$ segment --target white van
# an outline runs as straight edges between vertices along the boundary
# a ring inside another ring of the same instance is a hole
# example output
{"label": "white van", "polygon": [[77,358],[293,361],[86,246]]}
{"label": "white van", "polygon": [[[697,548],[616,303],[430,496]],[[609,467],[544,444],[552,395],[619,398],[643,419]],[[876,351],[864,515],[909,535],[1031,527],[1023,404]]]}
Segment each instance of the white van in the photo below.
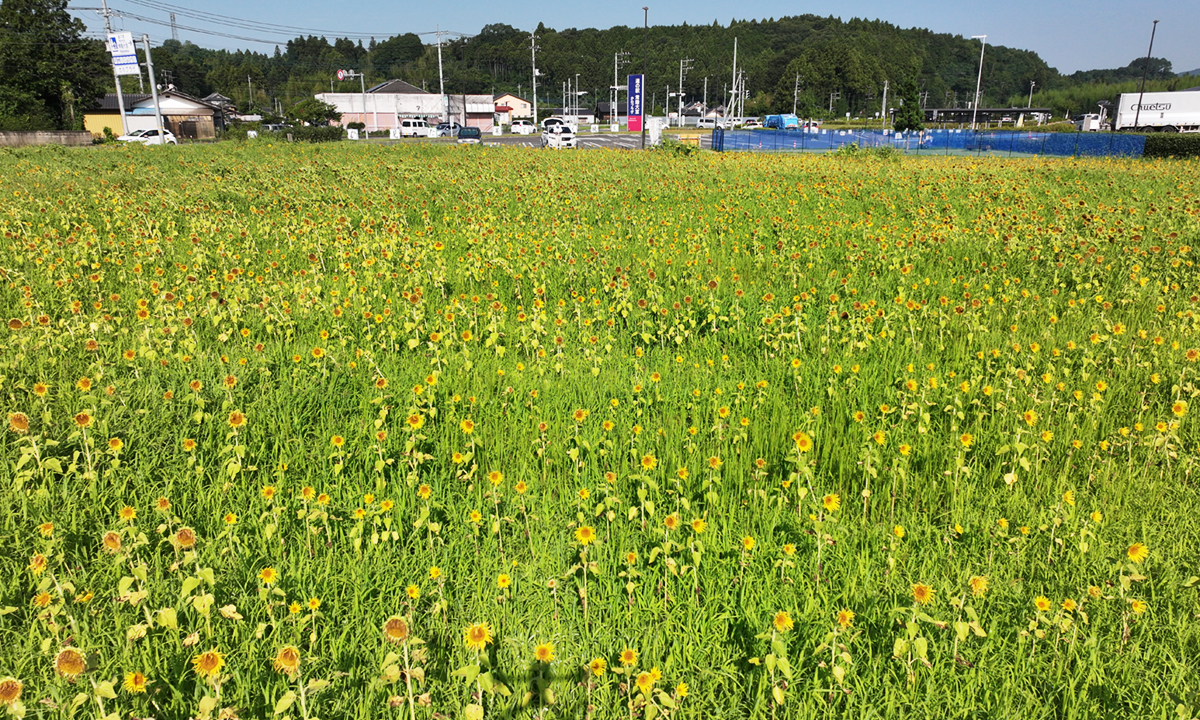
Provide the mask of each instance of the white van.
{"label": "white van", "polygon": [[430,127],[426,121],[422,119],[401,119],[400,130],[401,137],[429,137],[430,133]]}

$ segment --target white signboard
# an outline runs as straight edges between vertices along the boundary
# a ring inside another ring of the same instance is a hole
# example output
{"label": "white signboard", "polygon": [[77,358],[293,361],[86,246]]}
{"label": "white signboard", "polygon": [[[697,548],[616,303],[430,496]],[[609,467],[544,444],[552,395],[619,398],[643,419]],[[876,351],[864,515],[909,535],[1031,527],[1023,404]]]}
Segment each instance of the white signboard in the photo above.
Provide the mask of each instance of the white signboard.
{"label": "white signboard", "polygon": [[395,140],[402,139],[401,130],[402,129],[395,127],[389,129],[389,139]]}
{"label": "white signboard", "polygon": [[353,140],[359,140],[359,131],[356,129],[347,129],[348,139]]}
{"label": "white signboard", "polygon": [[114,67],[117,75],[140,75],[140,70],[133,38],[130,32],[109,33],[106,50],[111,53]]}

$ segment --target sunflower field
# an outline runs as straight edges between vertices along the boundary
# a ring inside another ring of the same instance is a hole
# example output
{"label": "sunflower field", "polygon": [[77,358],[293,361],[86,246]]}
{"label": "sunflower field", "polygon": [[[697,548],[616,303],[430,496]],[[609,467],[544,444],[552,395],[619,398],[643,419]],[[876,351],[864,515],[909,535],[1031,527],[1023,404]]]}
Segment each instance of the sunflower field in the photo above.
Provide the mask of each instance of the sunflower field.
{"label": "sunflower field", "polygon": [[397,146],[255,144],[10,152],[0,155],[0,420],[0,718],[397,718],[1172,718],[1200,717],[1200,277],[1200,166],[1194,161],[800,157]]}

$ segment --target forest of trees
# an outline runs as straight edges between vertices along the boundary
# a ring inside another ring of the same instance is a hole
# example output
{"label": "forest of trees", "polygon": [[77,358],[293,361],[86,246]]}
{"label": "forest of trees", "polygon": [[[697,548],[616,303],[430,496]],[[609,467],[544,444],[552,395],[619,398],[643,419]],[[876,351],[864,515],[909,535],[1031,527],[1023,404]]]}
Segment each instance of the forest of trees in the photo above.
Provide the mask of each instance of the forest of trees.
{"label": "forest of trees", "polygon": [[[733,21],[727,24],[639,27],[617,26],[602,30],[536,28],[539,103],[546,107],[559,105],[564,82],[578,83],[587,104],[608,100],[616,53],[628,53],[618,75],[641,71],[645,46],[648,104],[661,113],[668,92],[679,92],[680,60],[691,60],[682,85],[686,100],[707,100],[711,107],[728,99],[736,37],[739,68],[745,72],[747,115],[796,110],[804,115],[871,115],[880,109],[885,80],[893,89],[912,79],[923,107],[965,107],[974,94],[979,54],[979,41],[917,28],[904,29],[885,22],[806,15],[759,21]],[[339,68],[364,71],[367,85],[396,77],[436,93],[439,82],[437,48],[413,33],[367,43],[320,37],[298,37],[272,54],[210,50],[169,40],[156,53],[155,62],[182,91],[201,96],[216,90],[244,105],[270,109],[277,98],[282,106],[330,89],[352,92],[358,88],[331,81]],[[1085,99],[1114,97],[1115,84],[1140,79],[1145,59],[1136,59],[1124,68],[1060,74],[1032,51],[989,45],[985,57],[980,102],[985,105],[1026,105],[1031,82],[1036,83],[1033,104],[1054,107],[1057,112],[1084,111]],[[446,92],[485,93],[515,92],[529,98],[532,69],[529,31],[493,23],[471,38],[446,39],[441,49]],[[1169,61],[1151,57],[1149,75],[1155,86],[1186,84],[1186,79],[1176,79]]]}
{"label": "forest of trees", "polygon": [[[880,109],[885,81],[892,88],[916,86],[922,107],[965,107],[974,94],[980,47],[977,40],[915,28],[904,29],[885,22],[804,15],[768,20],[643,28],[620,26],[604,29],[550,29],[541,24],[536,30],[539,103],[546,107],[559,105],[563,83],[577,81],[587,106],[608,99],[616,53],[627,53],[618,79],[647,65],[647,101],[654,112],[661,112],[668,92],[680,92],[680,60],[691,60],[681,88],[687,101],[706,99],[711,107],[728,100],[736,38],[738,68],[744,72],[747,114],[796,111],[808,116],[872,115]],[[367,86],[397,77],[435,93],[439,85],[438,47],[414,33],[360,42],[342,38],[298,37],[269,53],[207,49],[190,42],[169,40],[153,50],[158,82],[201,98],[215,91],[233,99],[243,110],[285,109],[322,91],[357,92],[361,83],[335,81],[339,68],[364,72]],[[1031,83],[1036,83],[1033,105],[1047,105],[1062,113],[1114,95],[1113,89],[1140,79],[1144,58],[1122,68],[1061,75],[1032,51],[988,45],[983,71],[982,105],[1025,105]],[[529,98],[532,70],[530,32],[494,23],[473,36],[444,39],[441,55],[445,88],[450,93],[516,93]],[[44,100],[31,115],[26,89],[15,78],[0,78],[0,116],[24,111],[24,124],[38,124],[49,118],[62,127],[77,125],[91,94],[113,84],[101,42],[78,38],[41,45],[61,57],[47,59],[47,66],[71,67],[80,80],[71,83],[39,81],[47,87]],[[66,13],[64,0],[4,0],[3,7],[12,17],[0,27],[0,58],[28,54],[30,46],[19,32],[48,32],[46,22],[31,23],[16,17],[50,12],[61,20]],[[1151,57],[1149,75],[1156,90],[1188,86],[1189,78],[1176,78],[1168,61]],[[138,77],[122,79],[125,92],[139,92]],[[62,21],[59,34],[74,34],[81,26]]]}

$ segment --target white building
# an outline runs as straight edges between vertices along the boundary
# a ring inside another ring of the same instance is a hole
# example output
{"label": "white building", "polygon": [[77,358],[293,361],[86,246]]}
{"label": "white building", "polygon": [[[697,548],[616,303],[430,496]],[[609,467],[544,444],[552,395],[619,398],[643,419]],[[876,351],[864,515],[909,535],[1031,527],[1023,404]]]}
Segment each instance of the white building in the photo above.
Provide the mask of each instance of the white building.
{"label": "white building", "polygon": [[398,127],[402,118],[417,118],[436,123],[450,118],[461,124],[480,128],[483,132],[491,132],[494,119],[494,103],[491,95],[449,94],[444,96],[426,92],[401,80],[393,80],[370,88],[364,93],[320,93],[315,98],[333,105],[342,114],[341,125],[346,125],[353,122],[362,122],[370,131]]}

